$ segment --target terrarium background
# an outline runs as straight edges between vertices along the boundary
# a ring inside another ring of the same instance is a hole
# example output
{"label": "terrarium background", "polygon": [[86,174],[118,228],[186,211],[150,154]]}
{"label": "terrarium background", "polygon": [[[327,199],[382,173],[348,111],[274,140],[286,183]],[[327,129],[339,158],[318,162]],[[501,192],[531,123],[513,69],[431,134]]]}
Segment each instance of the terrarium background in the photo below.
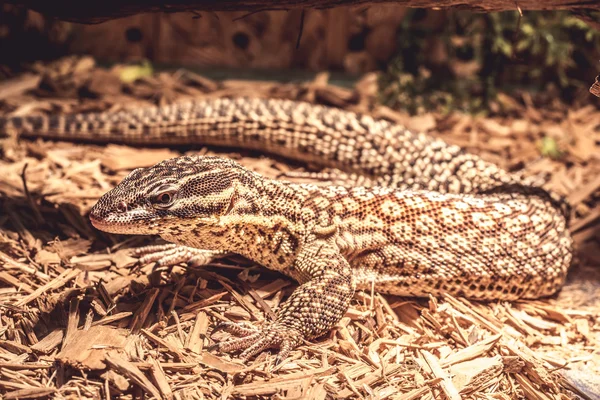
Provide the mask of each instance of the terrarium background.
{"label": "terrarium background", "polygon": [[589,98],[587,90],[597,74],[600,49],[600,33],[569,11],[524,11],[522,18],[517,10],[486,14],[466,11],[411,9],[389,4],[378,4],[367,7],[341,7],[324,10],[263,11],[254,14],[241,12],[165,13],[142,14],[91,25],[78,24],[46,18],[35,12],[4,4],[0,19],[0,44],[5,50],[0,55],[0,63],[18,68],[25,61],[51,59],[67,54],[88,54],[103,62],[134,62],[147,61],[156,66],[178,66],[195,67],[224,76],[224,67],[257,79],[276,76],[284,80],[295,79],[294,71],[341,71],[353,78],[370,71],[380,71],[381,100],[391,107],[416,112],[437,108],[443,111],[456,108],[470,112],[503,111],[510,106],[497,99],[498,93],[513,93],[522,89],[533,91],[537,100],[546,103],[559,99],[569,102],[587,102]]}

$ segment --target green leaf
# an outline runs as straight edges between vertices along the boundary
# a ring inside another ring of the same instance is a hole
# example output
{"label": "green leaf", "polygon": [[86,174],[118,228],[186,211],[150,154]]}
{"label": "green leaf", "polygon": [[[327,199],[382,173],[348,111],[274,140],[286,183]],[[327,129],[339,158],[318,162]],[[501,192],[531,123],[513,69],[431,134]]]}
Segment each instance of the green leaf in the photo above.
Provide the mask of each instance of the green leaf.
{"label": "green leaf", "polygon": [[153,69],[152,64],[146,60],[139,65],[134,65],[123,67],[120,73],[120,78],[122,82],[128,83],[133,82],[141,78],[151,76],[153,73]]}
{"label": "green leaf", "polygon": [[549,157],[553,159],[557,159],[562,157],[562,152],[559,147],[557,141],[553,138],[546,136],[540,142],[539,148],[541,155],[545,157]]}

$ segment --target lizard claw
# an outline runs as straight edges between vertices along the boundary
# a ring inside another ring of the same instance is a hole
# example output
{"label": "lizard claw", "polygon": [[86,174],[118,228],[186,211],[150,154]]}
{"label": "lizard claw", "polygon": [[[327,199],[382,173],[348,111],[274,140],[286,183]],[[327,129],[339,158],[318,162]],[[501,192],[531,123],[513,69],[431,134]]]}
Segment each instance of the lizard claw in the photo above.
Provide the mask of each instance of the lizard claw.
{"label": "lizard claw", "polygon": [[246,337],[259,332],[257,328],[249,324],[245,323],[222,322],[217,325],[213,330],[212,335],[218,332],[222,331],[228,333],[237,337]]}
{"label": "lizard claw", "polygon": [[228,252],[207,250],[184,246],[168,243],[169,244],[144,246],[135,249],[134,254],[139,257],[139,264],[146,264],[155,262],[162,267],[169,267],[184,262],[193,266],[200,266],[208,264],[216,258],[226,255]]}
{"label": "lizard claw", "polygon": [[251,328],[244,324],[238,324],[227,322],[218,325],[213,332],[213,336],[216,331],[225,331],[237,337],[235,338],[220,342],[209,348],[224,353],[233,352],[244,349],[239,356],[244,362],[267,349],[273,347],[279,347],[279,351],[275,360],[275,366],[280,365],[283,360],[288,356],[292,349],[299,345],[303,339],[303,334],[297,330],[281,323],[275,322],[268,324],[261,329]]}

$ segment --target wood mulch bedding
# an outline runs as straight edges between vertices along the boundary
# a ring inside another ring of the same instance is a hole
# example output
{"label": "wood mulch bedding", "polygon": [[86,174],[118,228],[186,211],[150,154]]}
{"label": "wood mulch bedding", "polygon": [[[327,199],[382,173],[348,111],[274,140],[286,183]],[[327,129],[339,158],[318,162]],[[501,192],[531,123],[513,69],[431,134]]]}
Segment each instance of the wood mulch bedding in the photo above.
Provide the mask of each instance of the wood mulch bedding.
{"label": "wood mulch bedding", "polygon": [[[329,335],[297,348],[280,368],[273,368],[274,354],[265,352],[245,366],[234,357],[207,351],[213,326],[220,321],[247,321],[257,324],[266,319],[296,285],[289,279],[240,259],[220,260],[202,268],[180,266],[159,272],[151,265],[137,265],[130,255],[130,248],[152,242],[154,238],[109,236],[92,228],[85,215],[96,200],[130,171],[191,150],[215,154],[216,149],[141,149],[118,145],[95,145],[6,138],[1,140],[0,171],[0,392],[5,399],[46,398],[133,398],[145,395],[163,399],[254,398],[492,399],[530,398],[535,399],[599,398],[600,344],[600,112],[595,106],[567,107],[557,102],[538,109],[526,94],[518,101],[502,98],[511,110],[503,117],[485,118],[459,114],[410,116],[376,105],[376,76],[365,76],[352,90],[329,85],[325,73],[310,82],[297,84],[239,81],[215,82],[188,72],[161,73],[130,84],[120,81],[119,68],[101,69],[89,58],[70,58],[39,66],[31,73],[0,84],[0,112],[18,115],[40,112],[69,112],[107,110],[144,104],[159,104],[196,96],[231,96],[250,95],[307,100],[370,113],[444,138],[507,168],[547,177],[548,186],[567,195],[574,207],[571,229],[577,245],[577,258],[564,289],[555,298],[532,301],[479,303],[451,297],[423,299],[393,297],[359,291],[345,317]],[[229,150],[223,153],[264,174],[274,176],[279,172],[303,168],[278,159]],[[546,150],[562,152],[558,159],[540,156],[540,142]]]}

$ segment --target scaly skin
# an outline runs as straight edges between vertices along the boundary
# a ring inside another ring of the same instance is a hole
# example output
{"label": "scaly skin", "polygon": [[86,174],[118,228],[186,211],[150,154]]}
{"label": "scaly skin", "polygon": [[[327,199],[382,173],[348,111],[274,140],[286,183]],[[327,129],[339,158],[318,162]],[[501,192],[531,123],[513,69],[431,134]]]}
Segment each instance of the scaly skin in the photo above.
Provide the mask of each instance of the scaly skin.
{"label": "scaly skin", "polygon": [[241,357],[248,358],[270,346],[280,346],[279,361],[303,340],[319,336],[331,329],[343,316],[356,289],[369,289],[372,283],[377,291],[406,296],[422,296],[446,294],[486,300],[499,299],[536,298],[554,293],[564,280],[571,255],[571,242],[563,215],[549,211],[548,202],[540,198],[516,197],[512,195],[456,195],[426,191],[398,190],[380,187],[323,187],[267,179],[232,161],[216,157],[194,156],[166,160],[150,168],[135,170],[114,189],[103,196],[93,208],[90,217],[94,226],[104,231],[125,234],[157,234],[167,241],[196,248],[234,252],[295,279],[301,284],[278,311],[276,320],[257,331],[230,323],[220,326],[241,338],[217,344],[221,352],[245,349]]}
{"label": "scaly skin", "polygon": [[[237,253],[297,280],[301,285],[279,309],[276,320],[258,329],[232,324],[220,326],[241,338],[218,344],[220,351],[245,350],[241,357],[248,358],[271,346],[279,346],[281,359],[304,339],[311,339],[328,331],[343,316],[355,290],[374,286],[377,291],[407,296],[450,294],[483,300],[533,298],[551,295],[563,284],[572,256],[572,242],[566,227],[566,204],[556,195],[458,148],[422,134],[413,134],[397,124],[331,108],[281,100],[243,99],[212,99],[112,113],[0,119],[0,131],[35,137],[137,144],[211,144],[258,149],[297,160],[312,161],[331,168],[326,174],[337,186],[327,187],[265,179],[232,161],[210,157],[183,157],[165,161],[150,168],[134,170],[122,183],[102,197],[89,215],[97,229],[124,234],[157,234],[172,243],[193,248]],[[166,249],[169,258],[180,261],[174,249]]]}

